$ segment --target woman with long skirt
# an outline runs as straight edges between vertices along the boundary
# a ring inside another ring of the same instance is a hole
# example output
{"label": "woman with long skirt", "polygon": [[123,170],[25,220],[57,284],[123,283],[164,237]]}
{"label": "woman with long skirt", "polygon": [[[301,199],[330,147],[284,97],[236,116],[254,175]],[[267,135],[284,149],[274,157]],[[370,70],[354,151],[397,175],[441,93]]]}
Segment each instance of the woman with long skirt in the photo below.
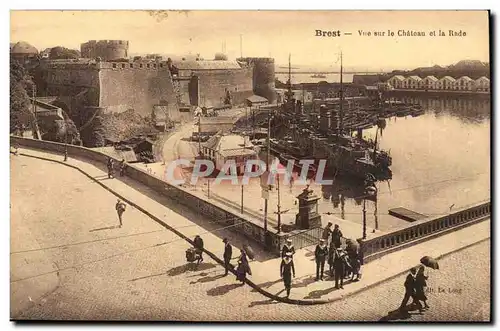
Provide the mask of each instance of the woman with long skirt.
{"label": "woman with long skirt", "polygon": [[246,252],[242,249],[240,250],[241,254],[241,255],[238,260],[238,265],[236,269],[237,280],[240,281],[242,286],[245,283],[246,279],[246,275],[247,273],[251,275],[251,271],[246,254]]}
{"label": "woman with long skirt", "polygon": [[428,276],[425,276],[424,273],[425,267],[421,265],[416,275],[415,282],[416,298],[424,303],[424,309],[428,309],[429,307],[427,304],[427,298],[425,294],[425,287],[427,287],[427,285],[426,281],[428,278]]}

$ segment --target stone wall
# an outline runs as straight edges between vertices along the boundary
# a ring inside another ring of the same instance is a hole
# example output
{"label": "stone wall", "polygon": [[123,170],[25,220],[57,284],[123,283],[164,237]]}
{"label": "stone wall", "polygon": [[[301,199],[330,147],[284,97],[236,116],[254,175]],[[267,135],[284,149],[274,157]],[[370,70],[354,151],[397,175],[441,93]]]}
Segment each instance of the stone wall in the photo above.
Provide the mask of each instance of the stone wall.
{"label": "stone wall", "polygon": [[[269,247],[269,251],[279,256],[280,250],[284,243],[287,236],[285,233],[278,234],[269,231],[267,241],[265,236],[263,226],[253,222],[244,215],[239,214],[227,209],[227,207],[214,201],[210,201],[207,197],[199,197],[189,192],[188,190],[178,186],[174,186],[136,167],[132,164],[128,165],[126,172],[127,177],[131,178],[151,188],[160,194],[166,196],[191,209],[213,219],[223,227],[241,234],[260,245]],[[10,145],[16,144],[21,147],[44,150],[63,154],[65,149],[65,144],[20,137],[10,136]],[[79,157],[94,160],[106,165],[108,156],[102,153],[88,148],[72,145],[68,145],[68,153],[69,157]],[[115,159],[117,165],[120,160]]]}
{"label": "stone wall", "polygon": [[392,252],[432,239],[459,229],[490,217],[491,213],[491,202],[488,201],[463,208],[444,216],[427,218],[416,222],[411,225],[404,228],[387,233],[378,234],[367,239],[359,239],[364,257],[364,263],[372,261]]}
{"label": "stone wall", "polygon": [[117,67],[105,68],[100,71],[100,84],[101,88],[100,99],[100,106],[107,108],[109,112],[122,112],[129,109],[133,109],[142,116],[150,116],[154,105],[167,102],[171,118],[178,116],[178,107],[171,75],[169,70],[165,67],[161,68],[151,66],[149,67],[137,68],[138,64],[131,68],[129,63],[112,63]]}
{"label": "stone wall", "polygon": [[[52,64],[44,67],[43,74],[42,73],[43,79],[46,83],[46,91],[40,93],[52,96],[75,96],[87,90],[93,90],[93,93],[99,93],[100,86],[99,73],[99,67],[95,64],[66,63],[68,64]],[[98,104],[93,104],[93,106],[98,106]]]}
{"label": "stone wall", "polygon": [[197,71],[193,74],[199,77],[199,104],[202,106],[215,106],[221,104],[224,100],[227,89],[231,94],[235,105],[243,103],[246,97],[253,95],[253,74],[251,69],[245,68],[244,69],[230,70],[215,70]]}

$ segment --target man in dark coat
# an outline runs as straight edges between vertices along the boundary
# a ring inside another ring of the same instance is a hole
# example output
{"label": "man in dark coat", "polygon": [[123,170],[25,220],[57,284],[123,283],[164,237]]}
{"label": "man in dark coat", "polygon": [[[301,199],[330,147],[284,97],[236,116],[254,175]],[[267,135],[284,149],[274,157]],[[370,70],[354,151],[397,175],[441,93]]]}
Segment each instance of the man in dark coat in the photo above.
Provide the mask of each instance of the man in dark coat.
{"label": "man in dark coat", "polygon": [[230,261],[232,257],[232,247],[229,243],[228,239],[224,237],[223,241],[225,245],[224,248],[224,252],[223,256],[225,268],[225,276],[228,275],[229,265],[230,267]]}
{"label": "man in dark coat", "polygon": [[126,167],[125,159],[122,159],[119,165],[120,176],[124,176]]}
{"label": "man in dark coat", "polygon": [[338,224],[335,224],[334,231],[333,229],[332,236],[332,240],[335,246],[335,248],[337,248],[341,247],[341,239],[343,236]]}
{"label": "man in dark coat", "polygon": [[126,209],[126,205],[119,199],[118,199],[116,204],[115,207],[116,210],[118,215],[120,225],[119,223],[119,226],[121,229],[122,225],[122,216],[124,212]]}
{"label": "man in dark coat", "polygon": [[417,305],[419,312],[423,311],[421,303],[419,301],[416,296],[415,286],[416,284],[416,275],[417,271],[416,268],[411,268],[409,273],[406,278],[404,284],[405,290],[405,294],[402,302],[399,308],[400,312],[403,308],[404,310],[411,296],[413,303]]}
{"label": "man in dark coat", "polygon": [[280,275],[284,282],[285,290],[286,288],[287,295],[286,297],[288,298],[290,294],[292,277],[295,277],[295,271],[294,264],[292,258],[292,253],[288,252],[285,257],[282,261],[280,267]]}
{"label": "man in dark coat", "polygon": [[[345,271],[345,263],[343,255],[344,254],[341,248],[337,248],[334,258],[335,283],[335,288],[338,289],[340,288],[343,289],[343,282]],[[340,282],[340,287],[339,284],[339,280]]]}
{"label": "man in dark coat", "polygon": [[295,249],[292,243],[292,240],[288,238],[286,241],[285,245],[282,248],[282,252],[281,257],[284,258],[288,252],[292,253],[292,258],[295,253]]}
{"label": "man in dark coat", "polygon": [[112,158],[108,158],[107,164],[108,174],[108,178],[113,178],[114,176],[114,160]]}
{"label": "man in dark coat", "polygon": [[321,280],[323,280],[324,268],[325,262],[328,255],[328,249],[325,243],[325,239],[320,239],[320,243],[316,246],[315,252],[316,270],[316,281]]}
{"label": "man in dark coat", "polygon": [[196,248],[198,257],[198,264],[200,264],[203,260],[203,256],[202,258],[204,243],[202,239],[199,235],[195,235],[197,236],[194,239],[194,248]]}
{"label": "man in dark coat", "polygon": [[333,224],[330,222],[329,222],[323,231],[322,238],[323,239],[325,240],[325,244],[328,245],[330,236],[332,234],[332,230],[331,228]]}

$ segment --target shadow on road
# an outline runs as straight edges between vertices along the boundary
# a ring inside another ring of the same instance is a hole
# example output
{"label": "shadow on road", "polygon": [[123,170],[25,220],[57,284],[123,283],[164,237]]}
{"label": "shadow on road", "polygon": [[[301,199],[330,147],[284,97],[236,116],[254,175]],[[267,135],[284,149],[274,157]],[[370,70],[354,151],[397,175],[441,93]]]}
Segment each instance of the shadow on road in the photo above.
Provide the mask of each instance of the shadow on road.
{"label": "shadow on road", "polygon": [[[248,306],[249,308],[257,306],[266,305],[274,304],[278,304],[281,303],[272,299],[268,299],[270,300],[255,301],[251,302],[249,306]],[[284,291],[284,289],[276,294],[277,295]]]}
{"label": "shadow on road", "polygon": [[[278,279],[274,281],[269,281],[264,283],[258,284],[256,285],[259,286],[261,288],[267,288],[271,286],[280,282],[282,282],[282,279]],[[251,292],[258,292],[257,290],[253,289],[252,288]]]}
{"label": "shadow on road", "polygon": [[330,288],[323,289],[321,290],[317,290],[311,291],[308,295],[303,298],[305,299],[318,299],[325,295],[326,295],[336,290],[337,290],[334,286],[333,284]]}
{"label": "shadow on road", "polygon": [[195,281],[191,281],[190,284],[205,283],[211,282],[221,278],[223,278],[225,277],[223,273],[222,274],[211,276],[206,276],[199,279]]}
{"label": "shadow on road", "polygon": [[225,284],[227,285],[222,285],[214,288],[207,291],[207,294],[210,296],[218,296],[227,294],[228,292],[237,288],[242,287],[242,285],[240,284]]}
{"label": "shadow on road", "polygon": [[411,314],[407,311],[405,310],[403,311],[395,310],[390,312],[385,316],[378,320],[381,321],[386,321],[405,320],[411,318]]}
{"label": "shadow on road", "polygon": [[[402,310],[397,309],[389,312],[386,316],[382,317],[379,321],[388,321],[401,320],[405,320],[409,319],[413,315],[419,315],[423,314],[418,312],[418,308],[415,304],[411,304],[407,306]],[[411,313],[409,312],[414,312],[415,310],[415,313]]]}
{"label": "shadow on road", "polygon": [[216,265],[212,263],[201,263],[198,265],[195,263],[187,263],[187,264],[180,266],[172,268],[171,269],[167,271],[167,275],[170,276],[177,276],[189,271],[201,271],[209,269],[216,267]]}
{"label": "shadow on road", "polygon": [[168,273],[164,272],[166,273],[162,273],[151,275],[140,277],[129,280],[130,282],[149,278],[165,275]]}
{"label": "shadow on road", "polygon": [[306,287],[311,284],[315,282],[315,276],[313,275],[308,275],[310,276],[306,276],[298,281],[300,282],[294,282],[292,283],[292,287]]}
{"label": "shadow on road", "polygon": [[110,226],[106,227],[93,229],[89,230],[89,232],[93,232],[97,231],[108,230],[119,228],[119,226],[117,225],[113,225],[115,226]]}

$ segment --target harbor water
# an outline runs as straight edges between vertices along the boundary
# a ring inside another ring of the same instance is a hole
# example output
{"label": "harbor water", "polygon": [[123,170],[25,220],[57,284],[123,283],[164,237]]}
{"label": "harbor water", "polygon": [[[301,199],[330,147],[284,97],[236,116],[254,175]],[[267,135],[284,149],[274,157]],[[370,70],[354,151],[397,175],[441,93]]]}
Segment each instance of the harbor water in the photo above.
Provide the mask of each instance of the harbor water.
{"label": "harbor water", "polygon": [[[376,228],[382,231],[404,227],[411,223],[389,215],[389,209],[402,207],[424,215],[435,216],[444,215],[459,208],[483,201],[490,198],[490,103],[489,99],[461,98],[452,98],[448,96],[437,98],[405,98],[400,101],[420,104],[426,112],[421,116],[393,117],[385,120],[385,124],[362,132],[366,138],[374,139],[378,129],[379,148],[390,152],[392,159],[392,180],[377,182],[378,193],[376,199],[366,200],[367,225],[370,230]],[[336,217],[362,225],[364,187],[362,183],[350,181],[339,176],[332,178],[332,174],[324,174],[333,181],[333,185],[322,185],[311,181],[310,187],[320,198],[318,207],[323,223],[334,222]],[[255,212],[257,218],[262,219],[263,203],[260,180],[254,177],[243,189],[227,180],[219,184],[213,183],[210,189],[211,198],[230,205],[239,210],[243,198],[245,208]],[[293,223],[297,212],[296,198],[306,186],[295,183],[287,185],[283,182],[279,193],[283,224]],[[269,215],[276,220],[278,199],[276,189],[269,194]]]}

